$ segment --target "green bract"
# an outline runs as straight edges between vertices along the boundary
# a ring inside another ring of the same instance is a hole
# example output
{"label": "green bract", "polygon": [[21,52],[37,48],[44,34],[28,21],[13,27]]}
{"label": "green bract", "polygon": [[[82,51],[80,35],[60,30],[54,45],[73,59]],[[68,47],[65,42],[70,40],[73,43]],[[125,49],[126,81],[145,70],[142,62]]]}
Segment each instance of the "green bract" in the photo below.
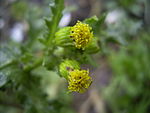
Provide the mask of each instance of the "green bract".
{"label": "green bract", "polygon": [[68,73],[70,70],[79,69],[80,69],[80,66],[78,62],[74,60],[66,60],[59,65],[59,69],[60,75],[66,79],[68,79]]}
{"label": "green bract", "polygon": [[55,33],[55,44],[59,46],[73,46],[73,41],[70,37],[70,31],[71,33],[70,29],[72,28],[68,27],[63,27],[65,28],[62,28],[58,31]]}

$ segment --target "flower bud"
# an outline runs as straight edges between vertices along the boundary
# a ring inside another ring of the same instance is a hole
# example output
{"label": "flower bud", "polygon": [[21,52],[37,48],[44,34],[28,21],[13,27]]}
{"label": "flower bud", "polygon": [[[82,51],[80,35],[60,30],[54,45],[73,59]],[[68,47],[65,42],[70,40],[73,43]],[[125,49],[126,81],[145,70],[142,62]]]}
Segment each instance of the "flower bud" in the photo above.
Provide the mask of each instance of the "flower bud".
{"label": "flower bud", "polygon": [[76,92],[83,93],[88,89],[92,82],[92,78],[89,76],[89,70],[80,70],[76,69],[74,70],[69,72],[69,76],[68,79],[69,77],[68,81],[69,85],[68,88],[70,91],[71,92],[75,91]]}
{"label": "flower bud", "polygon": [[83,23],[79,21],[72,27],[71,28],[71,32],[70,36],[74,41],[75,46],[76,48],[84,50],[86,46],[90,43],[93,37],[93,32],[91,30],[93,29],[87,24]]}
{"label": "flower bud", "polygon": [[59,69],[60,75],[66,79],[68,79],[69,71],[71,71],[75,69],[80,69],[79,63],[77,61],[73,60],[66,60],[59,65]]}

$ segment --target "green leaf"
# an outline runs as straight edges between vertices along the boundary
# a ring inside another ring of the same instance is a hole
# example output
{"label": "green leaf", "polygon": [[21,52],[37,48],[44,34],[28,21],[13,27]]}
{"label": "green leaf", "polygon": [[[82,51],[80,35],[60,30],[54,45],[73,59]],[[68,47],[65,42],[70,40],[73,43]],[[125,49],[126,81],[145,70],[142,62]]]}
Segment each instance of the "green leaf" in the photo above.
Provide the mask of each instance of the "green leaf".
{"label": "green leaf", "polygon": [[16,62],[15,59],[16,61],[16,57],[18,57],[21,52],[20,51],[18,47],[11,45],[9,47],[6,45],[1,45],[0,50],[0,69],[2,69],[8,66],[9,65],[10,65]]}
{"label": "green leaf", "polygon": [[105,17],[106,19],[106,14],[105,13],[99,17],[95,16],[93,16],[89,18],[84,20],[84,22],[92,26],[94,25],[99,26],[103,23],[104,23]]}
{"label": "green leaf", "polygon": [[98,20],[97,16],[93,16],[84,20],[85,23],[90,24],[90,25],[95,23],[98,22],[99,18]]}
{"label": "green leaf", "polygon": [[93,29],[94,33],[99,34],[100,34],[100,28],[101,28],[103,23],[104,23],[106,16],[105,12],[104,15],[103,13],[100,17],[94,16],[90,18],[84,20],[84,22],[90,25]]}
{"label": "green leaf", "polygon": [[52,14],[51,18],[49,19],[45,19],[46,24],[48,28],[48,34],[47,37],[48,35],[47,39],[48,37],[47,45],[50,45],[52,41],[52,40],[54,37],[55,33],[57,30],[59,22],[62,16],[62,11],[64,8],[64,0],[55,0],[55,4],[54,5],[50,5],[51,10]]}
{"label": "green leaf", "polygon": [[101,26],[104,22],[106,17],[106,13],[105,13],[100,16],[97,24],[99,25],[97,26]]}
{"label": "green leaf", "polygon": [[8,64],[12,61],[14,57],[13,56],[8,48],[1,48],[0,51],[0,67],[4,66],[4,65]]}
{"label": "green leaf", "polygon": [[3,84],[4,86],[7,81],[7,77],[4,73],[0,72],[0,88],[1,86],[2,88]]}

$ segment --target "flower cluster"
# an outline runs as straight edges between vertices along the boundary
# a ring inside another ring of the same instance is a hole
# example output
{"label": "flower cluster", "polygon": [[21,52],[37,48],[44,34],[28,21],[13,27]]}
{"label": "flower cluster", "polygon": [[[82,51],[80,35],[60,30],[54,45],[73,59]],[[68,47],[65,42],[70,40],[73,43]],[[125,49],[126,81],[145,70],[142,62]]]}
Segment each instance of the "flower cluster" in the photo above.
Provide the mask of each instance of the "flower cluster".
{"label": "flower cluster", "polygon": [[65,78],[68,82],[68,86],[69,92],[73,92],[73,91],[77,92],[82,93],[86,91],[86,89],[88,89],[92,82],[92,78],[89,75],[89,70],[84,70],[80,69],[79,63],[74,60],[66,60],[60,64],[59,69],[60,75]]}
{"label": "flower cluster", "polygon": [[69,74],[68,78],[69,84],[68,88],[71,92],[74,91],[81,93],[85,92],[88,87],[89,89],[90,84],[91,86],[92,81],[91,77],[89,75],[89,71],[85,70],[80,70],[76,69],[74,70],[69,72]]}
{"label": "flower cluster", "polygon": [[90,42],[93,37],[93,32],[91,32],[92,28],[87,24],[83,23],[79,21],[72,27],[71,28],[71,32],[70,37],[74,40],[75,44],[75,47],[79,49],[82,49],[80,48],[84,49],[89,42]]}
{"label": "flower cluster", "polygon": [[[90,53],[96,53],[99,49],[99,47],[97,45],[97,41],[95,37],[93,35],[92,29],[88,24],[78,21],[74,26],[70,27],[66,27],[62,28],[57,32],[56,31],[55,38],[55,44],[66,49],[74,47],[78,49],[76,50],[82,50],[89,54]],[[59,71],[61,76],[65,78],[68,82],[68,88],[69,92],[75,92],[82,93],[86,91],[90,86],[92,82],[92,78],[89,75],[89,70],[82,70],[78,62],[74,60],[64,60],[59,66]],[[66,47],[68,48],[65,48]]]}

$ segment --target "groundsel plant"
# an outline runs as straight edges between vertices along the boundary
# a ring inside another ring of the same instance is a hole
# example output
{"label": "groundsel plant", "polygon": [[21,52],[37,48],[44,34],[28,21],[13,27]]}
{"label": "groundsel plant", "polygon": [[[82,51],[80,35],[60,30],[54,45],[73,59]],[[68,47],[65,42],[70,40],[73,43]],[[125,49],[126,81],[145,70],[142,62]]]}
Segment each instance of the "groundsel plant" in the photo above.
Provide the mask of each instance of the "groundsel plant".
{"label": "groundsel plant", "polygon": [[[50,17],[45,18],[46,28],[45,33],[42,38],[38,38],[34,37],[34,39],[25,41],[23,44],[11,44],[2,45],[0,48],[1,59],[0,60],[0,88],[4,89],[0,91],[0,95],[5,98],[0,98],[4,102],[8,100],[8,98],[16,105],[24,112],[29,113],[45,113],[54,112],[52,108],[56,106],[56,101],[52,101],[53,96],[58,102],[60,97],[55,97],[56,92],[58,93],[62,91],[63,87],[60,91],[55,88],[53,90],[49,89],[53,84],[53,78],[59,77],[65,78],[68,85],[68,90],[63,90],[67,92],[72,92],[85,93],[91,85],[93,80],[90,73],[90,69],[82,69],[82,64],[92,64],[93,62],[91,55],[100,51],[100,40],[96,37],[95,32],[99,29],[91,29],[97,25],[101,25],[104,21],[104,17],[97,18],[96,15],[83,21],[77,21],[74,26],[70,26],[59,28],[59,23],[62,16],[62,12],[64,8],[64,0],[55,0],[54,4],[50,5],[51,13]],[[61,86],[57,78],[54,83],[55,85]],[[11,95],[7,94],[11,91]],[[37,47],[35,50],[35,45]],[[60,111],[56,111],[57,113]],[[51,108],[48,107],[51,106]]]}

